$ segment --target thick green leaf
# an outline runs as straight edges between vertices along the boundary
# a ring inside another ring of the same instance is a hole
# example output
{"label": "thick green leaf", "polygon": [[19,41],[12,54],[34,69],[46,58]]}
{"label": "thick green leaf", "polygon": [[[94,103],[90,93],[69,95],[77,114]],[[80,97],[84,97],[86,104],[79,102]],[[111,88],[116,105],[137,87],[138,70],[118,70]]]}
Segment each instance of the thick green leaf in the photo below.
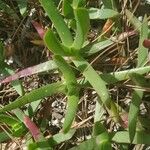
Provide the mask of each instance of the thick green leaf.
{"label": "thick green leaf", "polygon": [[69,131],[73,121],[76,115],[77,109],[78,109],[79,95],[76,94],[76,95],[67,96],[68,99],[67,104],[67,108],[65,116],[65,119],[63,125],[63,129],[64,133],[67,133]]}
{"label": "thick green leaf", "polygon": [[62,6],[63,11],[63,15],[67,18],[73,18],[74,14],[73,13],[73,9],[71,5],[72,5],[73,0],[63,0],[63,8]]}
{"label": "thick green leaf", "polygon": [[101,150],[113,150],[110,142],[108,141],[104,141],[102,142],[97,146],[98,148],[96,149]]}
{"label": "thick green leaf", "polygon": [[49,29],[46,33],[44,37],[44,39],[45,43],[49,50],[53,52],[54,54],[63,56],[68,55],[69,55],[69,50],[68,53],[66,52],[61,44],[56,37],[52,30]]}
{"label": "thick green leaf", "polygon": [[[137,131],[135,134],[135,135],[134,139],[132,143],[135,144],[145,144],[150,145],[150,134],[148,132],[142,131]],[[129,132],[125,131],[122,131],[114,133],[113,138],[112,136],[112,141],[119,143],[130,143]]]}
{"label": "thick green leaf", "polygon": [[96,141],[97,149],[100,150],[112,150],[112,148],[111,144],[109,140],[109,136],[108,132],[104,131],[106,132],[101,133],[100,135],[96,137]]}
{"label": "thick green leaf", "polygon": [[[116,109],[115,104],[111,100],[109,96],[109,93],[106,87],[106,83],[103,80],[108,81],[107,79],[112,82],[114,82],[114,78],[116,80],[118,80],[118,78],[126,79],[129,75],[129,72],[132,73],[129,71],[123,71],[119,73],[116,73],[117,74],[117,78],[115,78],[115,73],[114,75],[113,74],[111,80],[109,77],[111,77],[110,75],[108,76],[103,75],[103,76],[101,79],[99,76],[87,61],[86,62],[83,58],[79,58],[72,61],[74,62],[74,63],[86,78],[100,97],[101,100],[105,106],[109,109],[111,109],[109,113],[113,116],[117,116],[113,119],[115,119],[115,121],[119,121],[120,117],[119,118],[118,111]],[[144,68],[149,70],[150,68],[149,66],[148,68]],[[132,72],[135,71],[137,70],[132,70]],[[93,79],[94,77],[94,81]],[[112,106],[114,107],[111,107]]]}
{"label": "thick green leaf", "polygon": [[68,150],[99,150],[97,149],[96,148],[96,142],[94,138],[92,138],[88,140],[81,143],[81,144],[70,149]]}
{"label": "thick green leaf", "polygon": [[81,143],[81,144],[70,149],[68,150],[112,150],[111,145],[111,143],[106,140],[104,140],[105,136],[106,135],[103,134],[99,135],[94,138],[92,138],[88,140]]}
{"label": "thick green leaf", "polygon": [[78,106],[79,98],[79,88],[77,86],[77,81],[74,73],[72,69],[71,68],[64,59],[60,56],[54,56],[54,60],[58,66],[59,70],[60,69],[64,76],[68,92],[67,93],[68,102],[67,103],[67,112],[66,110],[65,120],[63,126],[63,130],[65,133],[69,131],[70,128],[75,117]]}
{"label": "thick green leaf", "polygon": [[72,4],[74,9],[75,9],[79,7],[84,7],[86,4],[86,0],[73,0],[73,4]]}
{"label": "thick green leaf", "polygon": [[76,95],[76,91],[78,94],[77,85],[77,81],[74,73],[72,69],[69,65],[64,59],[64,58],[58,55],[55,55],[54,58],[54,60],[60,70],[63,74],[65,79],[65,84],[66,82],[68,92],[66,93],[69,95]]}
{"label": "thick green leaf", "polygon": [[110,105],[111,101],[109,93],[106,87],[105,83],[97,73],[87,61],[80,57],[77,58],[73,60],[73,61],[75,65],[81,72],[92,86],[97,93],[100,97],[100,98],[104,105],[106,105],[109,109],[110,107]]}
{"label": "thick green leaf", "polygon": [[89,15],[90,19],[106,19],[118,16],[120,14],[118,12],[111,9],[102,9],[94,8],[90,8],[89,11]]}
{"label": "thick green leaf", "polygon": [[57,82],[59,83],[55,83],[49,84],[45,86],[43,86],[37,89],[33,90],[29,93],[28,93],[23,96],[16,99],[16,100],[0,109],[0,113],[13,110],[14,109],[18,108],[25,105],[26,104],[30,103],[37,100],[41,99],[47,96],[50,96],[56,93],[65,92],[66,86],[61,83],[63,82]]}
{"label": "thick green leaf", "polygon": [[61,16],[58,11],[53,1],[54,0],[40,0],[40,2],[42,6],[51,20],[55,27],[62,41],[62,43],[66,46],[71,46],[73,42],[72,36],[69,30],[69,29]]}
{"label": "thick green leaf", "polygon": [[145,16],[141,27],[140,36],[139,44],[138,51],[138,62],[137,67],[141,67],[145,65],[147,61],[148,57],[148,49],[143,46],[143,42],[145,38],[146,40],[148,37],[148,24],[147,17]]}
{"label": "thick green leaf", "polygon": [[[107,132],[107,130],[106,129],[100,121],[94,123],[93,132],[93,136],[95,136],[95,137],[105,132],[106,134]],[[109,139],[108,137],[110,136],[106,137]]]}
{"label": "thick green leaf", "polygon": [[[62,132],[54,135],[45,141],[41,141],[34,143],[30,144],[30,147],[33,146],[31,147],[44,149],[46,148],[49,148],[49,145],[52,147],[53,147],[63,142],[68,140],[74,135],[75,131],[76,130],[72,129],[67,133],[65,134]],[[49,143],[49,144],[48,146],[47,143]],[[32,148],[31,150],[33,150]]]}
{"label": "thick green leaf", "polygon": [[[130,144],[129,132],[127,131],[119,131],[115,133],[111,133],[110,136],[111,138],[112,136],[112,141],[118,143],[125,143]],[[143,131],[137,131],[135,135],[135,137],[133,141],[133,144],[145,144],[150,145],[150,134]],[[84,142],[83,142],[78,146],[74,147],[68,150],[85,150],[83,149],[90,150],[96,150],[94,149],[98,150],[96,148],[96,143],[95,138],[92,138],[88,140]],[[99,136],[96,137],[99,138]]]}
{"label": "thick green leaf", "polygon": [[[73,48],[78,49],[82,48],[84,42],[87,36],[88,30],[89,32],[90,22],[89,17],[87,9],[83,8],[76,8],[78,9],[74,9],[74,13],[76,22],[77,29],[76,30],[76,34],[73,45]],[[85,25],[86,23],[86,27]]]}
{"label": "thick green leaf", "polygon": [[61,143],[62,142],[69,140],[75,133],[76,130],[74,129],[72,129],[67,133],[66,134],[62,132],[57,134],[52,137],[48,139],[48,143],[49,142],[51,146],[54,146]]}

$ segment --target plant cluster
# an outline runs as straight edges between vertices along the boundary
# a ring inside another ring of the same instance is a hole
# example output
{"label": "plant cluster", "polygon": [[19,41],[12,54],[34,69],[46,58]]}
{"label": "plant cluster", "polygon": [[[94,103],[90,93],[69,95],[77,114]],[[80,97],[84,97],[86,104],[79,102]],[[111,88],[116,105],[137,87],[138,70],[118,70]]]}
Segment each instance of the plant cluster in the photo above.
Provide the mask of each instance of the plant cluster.
{"label": "plant cluster", "polygon": [[[46,46],[50,52],[51,60],[23,70],[15,73],[13,68],[5,62],[5,50],[3,40],[0,44],[0,56],[1,74],[6,75],[11,75],[0,81],[1,84],[6,84],[6,82],[11,82],[11,84],[20,96],[12,102],[4,106],[0,110],[0,121],[3,125],[0,133],[0,142],[4,142],[13,137],[24,137],[28,143],[28,150],[41,149],[61,149],[59,145],[73,139],[79,130],[80,126],[76,125],[77,121],[76,116],[79,110],[79,105],[82,96],[85,90],[89,90],[96,100],[91,96],[91,101],[95,102],[93,116],[89,119],[91,124],[92,132],[89,139],[69,147],[71,150],[82,149],[95,150],[130,149],[139,144],[146,146],[150,144],[149,124],[150,120],[146,113],[149,113],[150,109],[148,105],[149,93],[149,78],[148,74],[150,70],[148,53],[149,55],[150,42],[149,40],[150,32],[148,24],[149,20],[148,13],[144,15],[143,20],[139,21],[129,9],[125,9],[123,5],[129,6],[130,1],[125,2],[117,0],[88,1],[84,0],[64,0],[60,1],[48,0],[40,0],[38,5],[41,5],[41,11],[45,13],[45,18],[49,21],[50,25],[47,29],[43,29],[41,25],[36,21],[31,20],[34,27],[38,33],[41,39],[32,41],[34,44]],[[45,97],[49,97],[60,93],[67,98],[66,109],[63,125],[59,133],[52,135],[48,139],[43,133],[42,124],[36,124],[30,119],[35,117],[36,109]],[[61,80],[49,84],[43,85],[26,93],[23,86],[19,78],[42,72],[51,71],[57,70]],[[1,12],[12,11],[7,13],[18,19],[16,12],[3,1],[0,1]],[[18,0],[16,4],[22,16],[27,15],[27,1],[22,2]],[[131,50],[133,46],[130,43],[134,37],[139,37],[137,47],[133,50]],[[108,58],[110,61],[108,67],[103,67],[102,62],[107,63]],[[110,129],[109,120],[117,129]],[[92,38],[92,30],[97,29],[96,34]],[[81,123],[81,129],[83,124],[87,122],[85,118]],[[127,24],[122,18],[126,16]],[[144,6],[149,6],[148,1]],[[27,106],[25,110],[21,107]],[[129,102],[125,103],[128,98]],[[31,134],[27,134],[29,130]],[[3,126],[6,125],[6,130]],[[129,30],[126,29],[128,26]],[[123,28],[123,23],[125,24]]]}

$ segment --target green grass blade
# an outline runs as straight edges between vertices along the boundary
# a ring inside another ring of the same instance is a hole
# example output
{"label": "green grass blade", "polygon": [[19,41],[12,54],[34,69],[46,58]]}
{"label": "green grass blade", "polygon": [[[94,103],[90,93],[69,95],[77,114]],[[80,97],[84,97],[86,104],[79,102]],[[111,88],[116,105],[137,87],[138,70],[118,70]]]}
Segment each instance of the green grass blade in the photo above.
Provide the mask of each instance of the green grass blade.
{"label": "green grass blade", "polygon": [[[142,92],[144,91],[139,91],[138,89],[134,89],[133,95],[132,96],[131,103],[129,111],[129,136],[132,143],[133,140],[135,135],[136,129],[137,119],[139,111],[142,98],[144,93]],[[145,65],[147,61],[148,52],[147,48],[146,48],[141,44],[143,44],[143,40],[147,38],[148,36],[148,26],[147,17],[145,16],[141,27],[140,36],[138,51],[138,62],[137,67],[141,67]],[[146,80],[141,76],[137,74],[131,74],[130,77],[135,83],[136,85],[141,86],[146,86],[147,84]]]}
{"label": "green grass blade", "polygon": [[65,133],[68,132],[75,117],[78,106],[79,98],[79,90],[77,86],[77,81],[74,73],[72,69],[71,68],[64,59],[60,56],[56,55],[55,57],[54,55],[54,60],[58,66],[58,67],[63,74],[63,75],[65,79],[66,85],[68,90],[67,95],[68,100],[67,105],[67,109],[65,117],[65,120],[63,126],[63,130]]}
{"label": "green grass blade", "polygon": [[7,105],[0,109],[0,113],[13,110],[14,109],[18,108],[25,105],[26,104],[30,103],[37,100],[44,98],[44,97],[53,95],[53,94],[61,92],[65,92],[65,90],[66,86],[61,83],[63,82],[59,82],[55,83],[49,84],[45,86],[43,86],[40,88],[33,90],[29,93],[28,93],[25,95],[16,99],[15,101]]}
{"label": "green grass blade", "polygon": [[148,36],[148,27],[147,16],[145,15],[141,28],[140,35],[139,45],[138,50],[138,62],[137,67],[141,67],[145,65],[147,61],[148,57],[148,49],[143,46],[143,42],[145,38],[146,40]]}
{"label": "green grass blade", "polygon": [[135,17],[133,13],[132,13],[127,9],[126,8],[125,12],[128,19],[138,32],[139,31],[140,31],[142,23],[138,20],[139,19]]}
{"label": "green grass blade", "polygon": [[62,43],[66,46],[71,46],[73,42],[72,36],[69,30],[69,29],[61,16],[58,11],[53,1],[54,0],[40,0],[40,2],[42,6],[53,23],[62,41]]}
{"label": "green grass blade", "polygon": [[[136,129],[137,120],[139,111],[142,98],[144,93],[142,92],[144,91],[139,91],[139,90],[135,88],[133,92],[130,106],[129,113],[129,136],[132,143],[133,140],[135,135]],[[146,87],[150,87],[150,85],[143,76],[135,73],[134,73],[130,75],[131,80],[134,81],[135,84],[139,86]]]}
{"label": "green grass blade", "polygon": [[15,118],[14,117],[3,114],[0,114],[0,122],[8,124],[9,126],[13,126],[17,123],[19,123],[19,121]]}
{"label": "green grass blade", "polygon": [[11,134],[16,137],[20,137],[21,136],[25,133],[26,129],[24,125],[23,126],[23,122],[22,124],[18,119],[13,117],[14,116],[9,116],[4,114],[0,114],[0,122],[4,123],[11,127],[11,129],[10,129],[12,133]]}
{"label": "green grass blade", "polygon": [[128,118],[129,123],[128,121],[129,133],[130,140],[132,143],[135,135],[136,129],[137,120],[137,116],[139,112],[139,107],[141,103],[141,100],[143,96],[143,91],[139,91],[135,90],[132,95],[132,96],[129,112],[129,116],[128,114],[129,120]]}
{"label": "green grass blade", "polygon": [[79,50],[81,48],[82,48],[84,42],[87,36],[88,30],[89,32],[90,22],[89,17],[87,9],[83,8],[78,8],[74,10],[74,12],[76,23],[77,28],[76,30],[76,34],[73,45],[72,47]]}
{"label": "green grass blade", "polygon": [[89,15],[90,19],[106,19],[115,17],[119,15],[119,13],[118,12],[111,9],[102,9],[94,8],[90,8],[89,11]]}

